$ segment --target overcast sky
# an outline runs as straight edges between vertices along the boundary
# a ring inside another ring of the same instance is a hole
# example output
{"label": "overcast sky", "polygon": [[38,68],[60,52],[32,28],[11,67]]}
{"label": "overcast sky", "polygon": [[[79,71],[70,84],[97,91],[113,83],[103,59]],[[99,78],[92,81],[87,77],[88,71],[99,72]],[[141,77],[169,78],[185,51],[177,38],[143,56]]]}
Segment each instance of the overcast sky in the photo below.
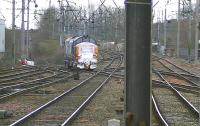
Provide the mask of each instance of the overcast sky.
{"label": "overcast sky", "polygon": [[[153,0],[154,4],[156,4],[156,6],[154,8],[154,13],[155,17],[154,18],[154,22],[158,21],[159,19],[159,21],[164,20],[164,12],[165,6],[166,4],[167,16],[166,16],[168,21],[170,19],[175,19],[177,18],[178,6],[178,0],[157,0]],[[196,0],[192,0],[192,4],[195,4]],[[184,0],[181,0],[180,0],[181,4],[180,4],[182,8],[182,1],[184,1]],[[189,0],[185,0],[185,1],[187,1]],[[158,4],[155,3],[159,2],[158,3]],[[168,1],[168,3],[166,2]]]}
{"label": "overcast sky", "polygon": [[[11,27],[12,19],[12,5],[11,1],[13,0],[0,0],[0,16],[1,20],[2,18],[6,20],[6,25],[7,27]],[[154,12],[155,16],[154,21],[163,19],[162,18],[162,16],[164,12],[164,6],[167,0],[153,0],[153,5],[158,2],[158,3],[154,8]],[[168,0],[169,2],[167,6],[167,19],[176,18],[177,12],[178,0]],[[100,0],[69,0],[70,1],[75,2],[77,6],[87,7],[89,1],[89,2],[97,7],[101,4]],[[16,0],[16,23],[17,27],[20,27],[21,25],[21,1],[23,0]],[[36,0],[38,5],[38,6],[37,10],[44,9],[48,8],[49,4],[49,0]],[[31,9],[30,14],[31,12],[30,21],[31,28],[35,28],[34,24],[35,22],[34,18],[33,17],[34,9],[35,11],[34,3],[31,3],[30,7]],[[106,0],[105,4],[107,7],[110,6],[115,6],[113,0]],[[118,6],[123,7],[124,7],[124,0],[114,0]],[[58,0],[51,0],[51,5],[57,7],[58,7]],[[194,4],[194,2],[197,0],[192,0]],[[26,17],[25,15],[25,19],[26,21]],[[24,0],[27,1],[29,0]]]}
{"label": "overcast sky", "polygon": [[[5,19],[6,25],[7,27],[11,27],[12,19],[12,0],[0,0],[0,19]],[[100,0],[72,0],[68,0],[77,4],[75,5],[78,6],[86,7],[88,6],[88,1],[89,1],[89,3],[95,5],[96,7],[101,4]],[[21,1],[23,0],[16,0],[16,23],[17,27],[20,27],[21,25]],[[49,0],[36,0],[38,6],[37,10],[45,9],[49,7]],[[34,24],[36,21],[34,19],[33,15],[35,8],[35,4],[32,2],[31,1],[30,7],[30,11],[31,15],[30,18],[30,22],[31,28],[35,28]],[[112,0],[106,0],[105,3],[106,6],[112,6],[114,7],[115,5]],[[123,7],[124,5],[124,1],[122,0],[114,0],[116,2],[117,6],[119,6]],[[58,0],[51,0],[51,5],[57,7],[58,7]],[[29,0],[25,0],[26,2]],[[25,15],[25,19],[26,21],[26,17]],[[73,3],[72,4],[73,6]]]}

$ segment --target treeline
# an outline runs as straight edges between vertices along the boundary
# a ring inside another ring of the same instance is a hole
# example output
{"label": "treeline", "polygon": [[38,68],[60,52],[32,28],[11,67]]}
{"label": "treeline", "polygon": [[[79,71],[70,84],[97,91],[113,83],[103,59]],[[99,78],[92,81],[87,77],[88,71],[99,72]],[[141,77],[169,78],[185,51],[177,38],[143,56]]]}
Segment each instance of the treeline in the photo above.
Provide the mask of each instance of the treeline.
{"label": "treeline", "polygon": [[[77,35],[88,34],[94,37],[100,42],[116,41],[117,42],[125,42],[125,10],[122,8],[118,8],[118,9],[110,7],[100,7],[95,10],[91,8],[90,13],[86,12],[86,9],[71,6],[66,8],[61,12],[60,8],[56,8],[52,7],[47,9],[42,12],[38,13],[37,12],[35,17],[39,17],[37,24],[37,29],[30,30],[30,40],[29,59],[36,61],[36,63],[47,64],[45,63],[58,64],[63,64],[64,58],[64,48],[60,47],[59,41],[62,27],[64,30],[64,36],[72,36]],[[13,64],[13,55],[12,34],[11,29],[6,29],[6,53],[4,58],[5,59],[1,60],[7,64]],[[16,29],[16,41],[15,46],[16,50],[15,54],[17,63],[21,56],[20,46],[21,48],[21,42],[20,38],[21,33],[20,29]]]}
{"label": "treeline", "polygon": [[97,40],[104,41],[108,41],[125,42],[125,10],[122,8],[103,7],[95,10],[90,10],[90,13],[86,12],[86,10],[82,8],[78,8],[71,6],[65,9],[61,14],[61,11],[57,8],[51,7],[44,11],[44,14],[40,16],[40,21],[38,24],[39,31],[45,33],[45,35],[49,38],[54,38],[58,39],[60,34],[61,34],[61,29],[63,26],[64,30],[64,34],[67,35],[77,35],[88,34],[94,36]]}

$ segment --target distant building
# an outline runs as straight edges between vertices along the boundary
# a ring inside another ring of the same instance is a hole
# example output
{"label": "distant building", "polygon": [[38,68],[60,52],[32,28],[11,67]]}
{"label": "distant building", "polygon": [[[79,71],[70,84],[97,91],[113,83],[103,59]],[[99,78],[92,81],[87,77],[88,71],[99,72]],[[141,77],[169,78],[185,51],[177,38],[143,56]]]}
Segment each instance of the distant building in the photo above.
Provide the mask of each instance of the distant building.
{"label": "distant building", "polygon": [[[189,40],[189,20],[187,19],[182,19],[180,23],[180,46],[179,53],[180,57],[185,58],[187,59],[189,56],[190,54],[190,58],[193,59],[194,59],[194,55],[195,53],[194,49],[195,41],[195,21],[196,20],[192,19],[191,30],[191,40]],[[170,56],[174,56],[176,55],[177,41],[177,20],[175,19],[170,19],[172,20],[168,20],[166,26],[166,52],[170,53]],[[164,45],[164,22],[157,22],[152,25],[152,37],[154,41],[159,42],[159,45],[162,46]],[[200,31],[199,33],[199,40],[200,38]],[[200,52],[199,53],[200,55]]]}
{"label": "distant building", "polygon": [[5,20],[0,19],[0,59],[4,56],[5,50]]}

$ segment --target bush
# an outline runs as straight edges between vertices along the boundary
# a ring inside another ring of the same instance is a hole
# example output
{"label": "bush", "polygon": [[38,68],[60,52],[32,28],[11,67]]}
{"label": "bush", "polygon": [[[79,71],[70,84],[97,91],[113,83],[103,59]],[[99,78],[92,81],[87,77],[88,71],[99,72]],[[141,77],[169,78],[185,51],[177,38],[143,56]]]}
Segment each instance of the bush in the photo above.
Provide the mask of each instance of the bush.
{"label": "bush", "polygon": [[63,50],[59,45],[59,42],[55,40],[45,40],[34,44],[33,52],[36,62],[43,64],[45,63],[56,64],[62,64],[64,59]]}

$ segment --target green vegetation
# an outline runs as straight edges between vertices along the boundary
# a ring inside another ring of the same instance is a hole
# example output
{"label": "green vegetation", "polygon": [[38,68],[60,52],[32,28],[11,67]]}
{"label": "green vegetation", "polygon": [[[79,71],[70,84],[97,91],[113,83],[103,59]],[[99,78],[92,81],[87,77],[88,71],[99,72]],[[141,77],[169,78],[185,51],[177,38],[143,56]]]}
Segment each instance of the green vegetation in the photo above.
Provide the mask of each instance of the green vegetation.
{"label": "green vegetation", "polygon": [[36,59],[38,62],[39,63],[45,63],[58,64],[62,64],[64,60],[63,50],[59,45],[57,40],[47,39],[49,40],[43,40],[36,43],[35,44],[33,48],[33,52],[35,58],[36,57],[38,58]]}
{"label": "green vegetation", "polygon": [[[106,42],[115,41],[119,43],[125,41],[125,11],[122,7],[118,9],[109,7],[107,8],[103,7],[98,10],[91,10],[91,14],[90,17],[86,17],[85,9],[71,6],[71,10],[78,10],[73,12],[69,10],[69,13],[64,13],[63,16],[64,21],[62,22],[65,28],[64,36],[82,35],[84,31],[84,26],[86,27],[85,32],[96,39],[99,42]],[[52,7],[45,10],[39,16],[37,24],[38,28],[34,30],[30,30],[30,47],[28,57],[28,59],[35,61],[35,64],[64,64],[64,55],[65,49],[60,46],[59,38],[61,33],[60,24],[61,21],[60,10],[61,9]],[[6,50],[5,59],[1,60],[4,64],[11,65],[13,64],[13,51],[12,36],[12,32],[10,29],[6,29]],[[21,39],[20,41],[21,36],[20,29],[16,29],[16,39],[15,48],[16,62],[18,62],[22,55],[21,48]]]}

